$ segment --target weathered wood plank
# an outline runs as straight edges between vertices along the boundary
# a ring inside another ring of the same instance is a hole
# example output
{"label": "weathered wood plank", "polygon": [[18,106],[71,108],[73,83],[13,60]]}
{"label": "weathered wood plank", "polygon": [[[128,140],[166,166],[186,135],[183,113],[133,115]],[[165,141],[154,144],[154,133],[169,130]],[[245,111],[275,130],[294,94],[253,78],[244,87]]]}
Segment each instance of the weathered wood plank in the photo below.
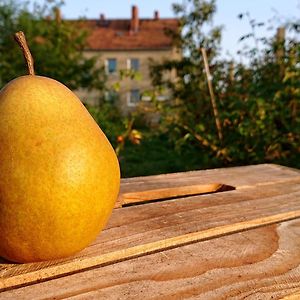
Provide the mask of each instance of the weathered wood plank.
{"label": "weathered wood plank", "polygon": [[121,193],[134,192],[149,190],[160,188],[176,187],[181,186],[190,185],[218,183],[234,186],[238,188],[244,186],[253,186],[264,183],[271,184],[278,182],[284,182],[292,179],[299,178],[300,174],[299,170],[292,169],[278,165],[268,164],[262,164],[258,165],[218,169],[213,169],[197,171],[193,171],[182,173],[176,173],[139,177],[122,179]]}
{"label": "weathered wood plank", "polygon": [[280,299],[285,300],[299,300],[300,298],[300,290],[295,291],[293,294],[290,294],[286,296],[283,298]]}
{"label": "weathered wood plank", "polygon": [[70,274],[80,270],[85,270],[92,267],[98,266],[98,267],[112,264],[138,257],[182,246],[189,244],[214,238],[255,228],[266,225],[272,224],[297,218],[300,218],[300,210],[299,210],[261,218],[217,227],[206,230],[191,233],[161,240],[115,251],[105,254],[74,261],[60,265],[56,265],[25,274],[16,275],[12,277],[4,278],[0,279],[0,291],[3,289],[41,280],[46,278],[47,279],[54,278],[62,274]]}
{"label": "weathered wood plank", "polygon": [[237,167],[222,169],[215,169],[168,174],[122,179],[121,190],[120,194],[116,203],[116,208],[121,207],[123,203],[140,202],[150,200],[152,196],[158,198],[159,191],[165,191],[170,190],[170,197],[176,196],[176,192],[180,197],[184,192],[176,191],[176,188],[183,189],[195,189],[198,185],[199,193],[190,191],[189,194],[198,194],[212,192],[214,191],[213,182],[234,187],[238,189],[242,188],[274,184],[283,184],[292,180],[300,180],[300,171],[281,166],[270,164],[264,164],[262,165],[257,165],[241,167]]}
{"label": "weathered wood plank", "polygon": [[192,197],[183,199],[137,206],[116,210],[111,221],[111,225],[103,233],[96,242],[74,258],[55,262],[21,265],[9,265],[4,263],[0,265],[0,283],[3,287],[12,286],[16,284],[33,282],[37,280],[58,276],[86,267],[104,263],[103,257],[112,261],[116,260],[115,255],[112,260],[108,253],[116,251],[123,251],[128,248],[155,242],[191,233],[242,222],[246,222],[259,218],[262,225],[264,217],[271,218],[278,213],[285,217],[294,214],[296,218],[300,209],[300,184],[291,183],[284,186],[267,186],[262,189],[251,188],[217,194]]}
{"label": "weathered wood plank", "polygon": [[267,226],[192,244],[107,266],[29,286],[1,293],[1,300],[22,299],[116,299],[199,299],[258,299],[262,300],[277,299],[296,293],[300,288],[300,219],[279,224]]}
{"label": "weathered wood plank", "polygon": [[185,196],[196,195],[225,191],[235,189],[232,187],[221,184],[215,183],[213,184],[190,185],[175,187],[163,188],[159,188],[151,190],[146,190],[137,192],[133,192],[121,193],[116,203],[115,208],[117,208],[127,204],[135,204],[150,201],[162,199],[167,199]]}
{"label": "weathered wood plank", "polygon": [[[170,215],[179,214],[201,208],[211,208],[215,211],[218,206],[227,205],[250,200],[270,198],[273,197],[288,196],[299,191],[300,185],[300,179],[295,180],[291,180],[283,185],[279,184],[275,184],[259,187],[240,189],[223,193],[197,196],[171,200],[157,204],[151,204],[136,206],[114,210],[113,215],[106,229],[109,229],[113,227],[117,227],[119,228],[124,225],[127,225],[133,228],[132,224],[136,222],[151,220],[153,218],[157,219],[161,217],[164,219]],[[207,221],[205,218],[203,221]]]}

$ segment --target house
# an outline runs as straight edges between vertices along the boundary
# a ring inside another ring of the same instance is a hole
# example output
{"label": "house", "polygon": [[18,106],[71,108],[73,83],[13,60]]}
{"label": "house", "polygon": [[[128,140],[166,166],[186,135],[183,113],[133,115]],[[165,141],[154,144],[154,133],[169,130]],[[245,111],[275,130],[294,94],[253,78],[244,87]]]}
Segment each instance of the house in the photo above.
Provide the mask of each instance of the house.
{"label": "house", "polygon": [[[108,78],[108,85],[112,87],[120,82],[117,93],[113,90],[106,95],[108,99],[113,98],[119,98],[118,102],[121,108],[124,113],[133,110],[140,101],[149,101],[150,97],[145,96],[145,92],[151,90],[151,80],[149,72],[149,60],[161,61],[165,58],[178,58],[182,55],[173,45],[171,37],[166,32],[167,30],[175,31],[179,31],[179,20],[175,18],[160,18],[158,10],[154,12],[153,18],[144,19],[139,18],[138,7],[133,5],[130,19],[106,19],[102,13],[99,19],[88,20],[84,20],[83,23],[89,34],[87,40],[87,46],[84,53],[88,57],[100,54],[100,58],[99,63],[104,65]],[[90,104],[97,104],[99,100],[99,96],[96,91],[88,96]],[[120,70],[124,73],[132,73],[139,74],[138,79],[125,77],[120,81]],[[159,99],[164,100],[167,95],[160,95]],[[79,91],[81,97],[84,99],[83,91]]]}

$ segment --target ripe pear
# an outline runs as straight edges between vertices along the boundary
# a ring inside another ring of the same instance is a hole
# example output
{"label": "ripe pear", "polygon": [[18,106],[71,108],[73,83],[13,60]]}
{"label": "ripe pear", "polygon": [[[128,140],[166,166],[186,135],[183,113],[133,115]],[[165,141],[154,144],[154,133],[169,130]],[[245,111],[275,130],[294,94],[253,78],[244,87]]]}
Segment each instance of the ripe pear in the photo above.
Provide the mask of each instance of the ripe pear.
{"label": "ripe pear", "polygon": [[112,147],[104,134],[74,93],[57,81],[49,78],[34,75],[33,62],[23,34],[18,32],[17,39],[22,48],[29,70],[29,75],[20,77],[8,83],[0,92],[0,257],[16,262],[32,262],[63,258],[74,254],[89,245],[96,237],[106,224],[114,206],[119,191],[120,181],[120,174],[118,160]]}

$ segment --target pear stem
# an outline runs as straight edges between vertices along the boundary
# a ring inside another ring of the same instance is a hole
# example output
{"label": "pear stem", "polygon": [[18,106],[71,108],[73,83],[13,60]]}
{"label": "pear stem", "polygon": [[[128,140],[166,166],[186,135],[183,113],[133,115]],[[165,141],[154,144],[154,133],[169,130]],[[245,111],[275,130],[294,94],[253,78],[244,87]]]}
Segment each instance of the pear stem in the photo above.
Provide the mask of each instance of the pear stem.
{"label": "pear stem", "polygon": [[18,31],[20,32],[15,33],[14,37],[16,41],[19,45],[23,53],[24,58],[27,65],[29,75],[35,75],[34,66],[34,61],[28,46],[25,35],[22,31]]}

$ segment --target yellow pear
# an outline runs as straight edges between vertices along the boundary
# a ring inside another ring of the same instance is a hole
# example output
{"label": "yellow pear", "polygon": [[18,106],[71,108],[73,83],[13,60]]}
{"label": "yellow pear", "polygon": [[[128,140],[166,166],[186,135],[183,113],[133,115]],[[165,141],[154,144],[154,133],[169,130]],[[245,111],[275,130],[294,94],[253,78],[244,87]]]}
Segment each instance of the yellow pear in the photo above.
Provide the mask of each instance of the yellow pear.
{"label": "yellow pear", "polygon": [[8,83],[0,92],[0,256],[15,262],[33,262],[67,257],[83,249],[93,241],[106,224],[114,206],[119,191],[120,181],[120,174],[118,160],[112,147],[104,134],[74,93],[62,84],[52,79],[34,75],[33,62],[23,32],[16,33],[16,38],[22,48],[28,67],[30,75],[20,77]]}

